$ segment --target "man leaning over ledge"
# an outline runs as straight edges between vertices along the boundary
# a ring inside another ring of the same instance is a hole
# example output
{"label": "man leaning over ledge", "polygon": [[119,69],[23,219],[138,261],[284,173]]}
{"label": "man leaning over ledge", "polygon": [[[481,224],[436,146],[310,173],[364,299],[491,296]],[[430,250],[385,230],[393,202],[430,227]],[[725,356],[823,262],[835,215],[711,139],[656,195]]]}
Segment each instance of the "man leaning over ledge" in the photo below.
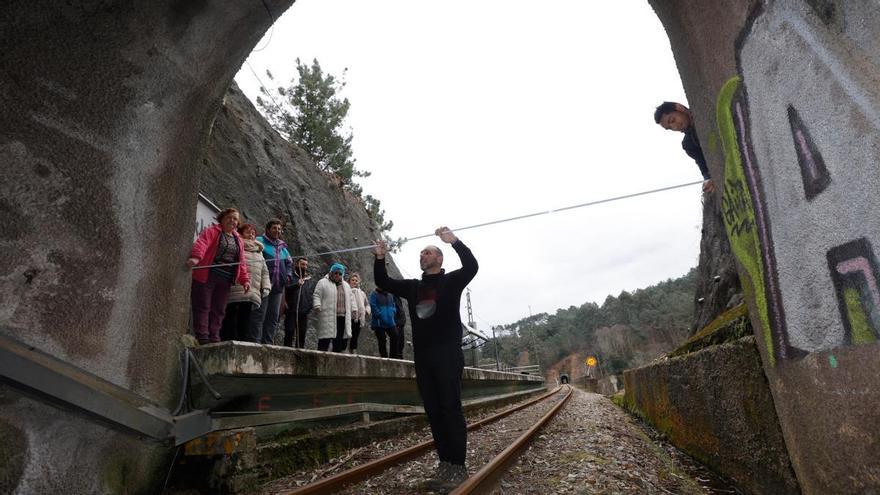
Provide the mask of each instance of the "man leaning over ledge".
{"label": "man leaning over ledge", "polygon": [[696,163],[703,177],[703,192],[710,193],[714,192],[715,187],[710,177],[703,152],[697,135],[692,113],[687,107],[675,102],[664,102],[656,108],[654,115],[655,122],[665,129],[684,133],[682,148]]}

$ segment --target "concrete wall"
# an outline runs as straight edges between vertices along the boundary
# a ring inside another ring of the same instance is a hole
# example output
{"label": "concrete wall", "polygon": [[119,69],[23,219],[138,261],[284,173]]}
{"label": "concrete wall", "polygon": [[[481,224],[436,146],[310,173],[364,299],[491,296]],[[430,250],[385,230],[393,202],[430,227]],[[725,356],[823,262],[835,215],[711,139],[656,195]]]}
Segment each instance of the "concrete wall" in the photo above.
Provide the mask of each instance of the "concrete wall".
{"label": "concrete wall", "polygon": [[[167,406],[173,399],[177,361],[177,340],[187,327],[189,274],[182,266],[190,245],[199,163],[214,115],[231,78],[272,21],[262,2],[212,2],[169,0],[150,2],[64,2],[11,0],[0,12],[0,107],[0,159],[5,174],[0,189],[0,333],[22,341]],[[0,389],[0,429],[10,441],[0,444],[0,458],[13,460],[0,469],[0,491],[24,493],[98,493],[155,491],[169,459],[167,446],[152,445],[36,401],[2,385]],[[293,0],[266,0],[276,18]]]}
{"label": "concrete wall", "polygon": [[618,375],[610,375],[600,378],[581,377],[574,380],[573,384],[584,388],[588,392],[601,394],[609,397],[620,391],[623,384],[622,378]]}
{"label": "concrete wall", "polygon": [[722,211],[743,284],[762,358],[795,472],[806,493],[862,493],[880,490],[880,444],[878,440],[880,388],[880,297],[877,247],[880,243],[880,226],[875,217],[880,189],[880,83],[880,7],[874,2],[819,0],[769,1],[755,6],[732,2],[673,2],[652,1],[667,30],[689,98],[696,103],[700,133],[706,130],[709,97],[717,102],[716,129],[708,142],[712,176],[723,177]]}
{"label": "concrete wall", "polygon": [[771,495],[799,493],[797,482],[791,469],[769,389],[753,337],[747,337],[738,341],[708,348],[695,353],[669,359],[637,369],[625,371],[625,405],[667,435],[673,444],[753,493]]}
{"label": "concrete wall", "polygon": [[622,376],[616,375],[610,375],[597,380],[597,393],[607,396],[611,396],[620,391],[623,384]]}
{"label": "concrete wall", "polygon": [[[360,402],[422,405],[415,381],[415,367],[412,361],[288,348],[237,342],[225,342],[200,346],[194,353],[201,363],[212,387],[224,397],[219,400],[214,400],[198,378],[193,381],[193,400],[195,407],[216,410],[286,410]],[[462,374],[462,399],[466,400],[545,387],[543,377],[466,367]]]}

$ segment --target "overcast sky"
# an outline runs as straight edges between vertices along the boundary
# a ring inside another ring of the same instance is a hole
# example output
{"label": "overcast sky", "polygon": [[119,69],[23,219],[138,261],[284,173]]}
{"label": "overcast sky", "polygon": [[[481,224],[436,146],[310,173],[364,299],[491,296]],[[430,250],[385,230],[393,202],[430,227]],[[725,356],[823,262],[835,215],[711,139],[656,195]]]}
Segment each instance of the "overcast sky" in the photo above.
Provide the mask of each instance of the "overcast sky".
{"label": "overcast sky", "polygon": [[[266,84],[265,69],[272,70],[277,82],[287,86],[294,73],[294,59],[318,59],[325,71],[338,75],[348,67],[344,94],[351,102],[349,119],[358,167],[373,174],[362,182],[365,192],[378,198],[394,226],[391,237],[413,237],[431,232],[439,225],[458,227],[701,179],[697,167],[680,148],[681,134],[663,130],[653,122],[653,109],[663,100],[686,102],[665,31],[646,1],[500,0],[425,2],[398,0],[298,0],[264,37],[247,61]],[[459,237],[472,249],[481,267],[471,286],[475,318],[481,331],[533,314],[584,304],[682,275],[698,261],[701,216],[699,185],[649,196],[462,232]],[[418,252],[427,242],[415,241],[393,257],[400,268],[412,276],[419,274]],[[246,63],[235,79],[251,100],[257,96],[259,84]],[[451,248],[445,250],[447,270],[461,266]]]}

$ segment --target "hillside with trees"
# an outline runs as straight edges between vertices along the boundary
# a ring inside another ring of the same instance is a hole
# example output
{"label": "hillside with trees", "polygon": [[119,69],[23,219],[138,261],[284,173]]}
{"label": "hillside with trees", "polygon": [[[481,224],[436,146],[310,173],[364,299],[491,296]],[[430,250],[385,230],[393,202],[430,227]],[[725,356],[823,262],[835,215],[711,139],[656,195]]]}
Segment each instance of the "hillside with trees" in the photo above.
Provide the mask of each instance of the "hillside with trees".
{"label": "hillside with trees", "polygon": [[604,373],[618,373],[625,369],[644,364],[673,349],[690,335],[697,273],[694,269],[680,278],[668,280],[646,288],[607,297],[601,306],[592,302],[557,310],[555,314],[540,313],[496,329],[500,362],[517,365],[540,364],[543,369],[559,369],[567,373],[582,374],[583,357],[592,355],[598,358],[599,366]]}

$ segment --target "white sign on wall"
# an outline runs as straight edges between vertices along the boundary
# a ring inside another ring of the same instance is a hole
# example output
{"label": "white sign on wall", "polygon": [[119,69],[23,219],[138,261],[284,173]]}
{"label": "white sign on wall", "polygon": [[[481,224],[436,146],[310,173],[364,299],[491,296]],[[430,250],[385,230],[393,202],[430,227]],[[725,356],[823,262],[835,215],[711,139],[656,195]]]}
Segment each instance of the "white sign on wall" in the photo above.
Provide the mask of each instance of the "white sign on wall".
{"label": "white sign on wall", "polygon": [[220,209],[206,197],[199,192],[196,211],[194,241],[203,230],[216,222],[215,218]]}

